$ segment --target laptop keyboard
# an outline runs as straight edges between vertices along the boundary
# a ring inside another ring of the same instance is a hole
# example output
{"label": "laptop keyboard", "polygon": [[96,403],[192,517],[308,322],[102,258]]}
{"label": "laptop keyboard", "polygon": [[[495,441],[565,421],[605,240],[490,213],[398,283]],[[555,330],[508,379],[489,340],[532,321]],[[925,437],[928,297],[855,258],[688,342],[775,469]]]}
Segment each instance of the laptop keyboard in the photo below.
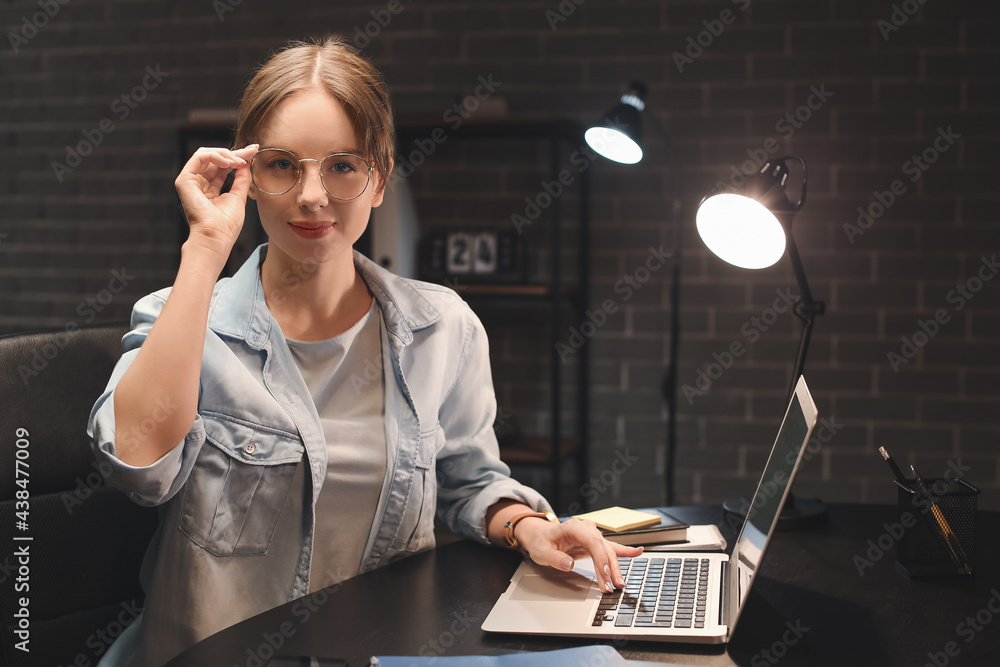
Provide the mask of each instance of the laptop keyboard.
{"label": "laptop keyboard", "polygon": [[707,604],[710,559],[693,557],[651,558],[618,558],[620,568],[626,583],[625,590],[616,589],[613,593],[604,593],[592,625],[597,626],[612,622],[617,627],[704,628]]}

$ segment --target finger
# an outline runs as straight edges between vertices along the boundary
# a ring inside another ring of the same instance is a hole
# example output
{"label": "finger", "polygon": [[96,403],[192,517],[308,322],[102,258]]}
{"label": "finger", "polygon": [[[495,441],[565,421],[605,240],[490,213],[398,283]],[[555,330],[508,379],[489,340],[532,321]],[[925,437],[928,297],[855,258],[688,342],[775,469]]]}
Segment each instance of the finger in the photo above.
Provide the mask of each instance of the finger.
{"label": "finger", "polygon": [[599,587],[604,591],[612,592],[616,583],[615,574],[620,581],[621,576],[618,570],[617,559],[614,551],[595,524],[591,521],[568,522],[573,535],[573,540],[584,548],[593,561]]}
{"label": "finger", "polygon": [[598,576],[598,585],[604,592],[612,592],[617,582],[615,576],[619,581],[621,578],[614,552],[606,546],[606,541],[599,534],[590,538],[586,544]]}
{"label": "finger", "polygon": [[230,190],[231,194],[239,198],[245,204],[252,179],[249,168],[241,168],[236,170],[233,184]]}
{"label": "finger", "polygon": [[232,153],[241,158],[248,161],[259,151],[259,144],[250,144],[245,147],[233,150]]}
{"label": "finger", "polygon": [[530,556],[533,562],[567,572],[573,570],[574,560],[568,553],[557,548],[552,542],[537,548],[530,552]]}
{"label": "finger", "polygon": [[640,546],[635,547],[622,545],[609,540],[609,543],[612,547],[616,557],[624,557],[633,558],[642,554],[644,550],[644,547]]}
{"label": "finger", "polygon": [[200,175],[209,180],[221,170],[227,173],[232,169],[247,164],[246,159],[225,148],[209,147],[200,147],[189,159],[182,169],[179,179],[185,175]]}
{"label": "finger", "polygon": [[[175,182],[175,186],[186,208],[196,209],[205,209],[205,198],[213,199],[219,196],[228,174],[234,169],[241,171],[250,164],[247,159],[230,150],[216,147],[201,147],[195,152],[182,169]],[[250,156],[256,152],[255,144],[240,150],[244,154]]]}
{"label": "finger", "polygon": [[624,588],[625,582],[618,560],[619,557],[633,558],[642,554],[644,550],[642,546],[636,547],[630,547],[619,544],[612,541],[607,541],[611,550],[612,566],[614,584],[620,588]]}
{"label": "finger", "polygon": [[624,588],[624,580],[622,576],[620,567],[617,556],[614,551],[609,541],[606,545],[606,551],[609,562],[609,568],[608,575],[611,582],[616,588]]}

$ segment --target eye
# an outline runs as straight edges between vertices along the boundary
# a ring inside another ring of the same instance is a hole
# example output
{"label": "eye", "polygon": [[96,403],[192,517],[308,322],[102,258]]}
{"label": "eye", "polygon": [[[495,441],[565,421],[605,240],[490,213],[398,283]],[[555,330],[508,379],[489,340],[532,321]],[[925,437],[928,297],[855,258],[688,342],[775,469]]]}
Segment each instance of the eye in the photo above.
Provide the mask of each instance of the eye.
{"label": "eye", "polygon": [[345,161],[339,161],[331,163],[329,171],[333,173],[345,174],[352,173],[357,171],[356,167],[352,163]]}
{"label": "eye", "polygon": [[279,157],[271,160],[267,163],[267,168],[280,171],[295,169],[295,164],[287,158],[283,157]]}

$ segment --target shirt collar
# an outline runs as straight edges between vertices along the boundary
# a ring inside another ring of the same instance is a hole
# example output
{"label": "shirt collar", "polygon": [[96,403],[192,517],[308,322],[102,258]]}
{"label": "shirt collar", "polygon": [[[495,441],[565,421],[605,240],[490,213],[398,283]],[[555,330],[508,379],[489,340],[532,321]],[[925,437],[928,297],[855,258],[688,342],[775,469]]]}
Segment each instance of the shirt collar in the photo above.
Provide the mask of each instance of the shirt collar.
{"label": "shirt collar", "polygon": [[[266,255],[267,243],[257,247],[232,278],[220,281],[210,310],[208,324],[213,331],[246,341],[251,348],[259,350],[264,346],[269,336],[273,320],[267,307],[259,269]],[[353,255],[356,268],[378,302],[387,330],[405,346],[413,340],[413,333],[434,323],[441,317],[440,313],[420,292],[413,283],[390,272],[355,250]]]}

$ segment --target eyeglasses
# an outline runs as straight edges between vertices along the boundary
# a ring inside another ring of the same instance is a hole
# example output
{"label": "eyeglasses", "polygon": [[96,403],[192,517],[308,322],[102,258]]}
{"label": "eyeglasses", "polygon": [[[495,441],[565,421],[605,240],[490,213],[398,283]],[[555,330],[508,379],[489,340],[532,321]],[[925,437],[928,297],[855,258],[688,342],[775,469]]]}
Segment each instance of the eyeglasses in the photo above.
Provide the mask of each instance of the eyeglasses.
{"label": "eyeglasses", "polygon": [[321,181],[327,193],[332,197],[339,200],[354,200],[366,190],[373,169],[365,159],[349,153],[334,153],[322,160],[300,158],[288,150],[271,148],[257,151],[251,162],[251,174],[253,182],[257,189],[266,194],[274,196],[286,194],[301,181],[304,162],[317,162],[320,166]]}

